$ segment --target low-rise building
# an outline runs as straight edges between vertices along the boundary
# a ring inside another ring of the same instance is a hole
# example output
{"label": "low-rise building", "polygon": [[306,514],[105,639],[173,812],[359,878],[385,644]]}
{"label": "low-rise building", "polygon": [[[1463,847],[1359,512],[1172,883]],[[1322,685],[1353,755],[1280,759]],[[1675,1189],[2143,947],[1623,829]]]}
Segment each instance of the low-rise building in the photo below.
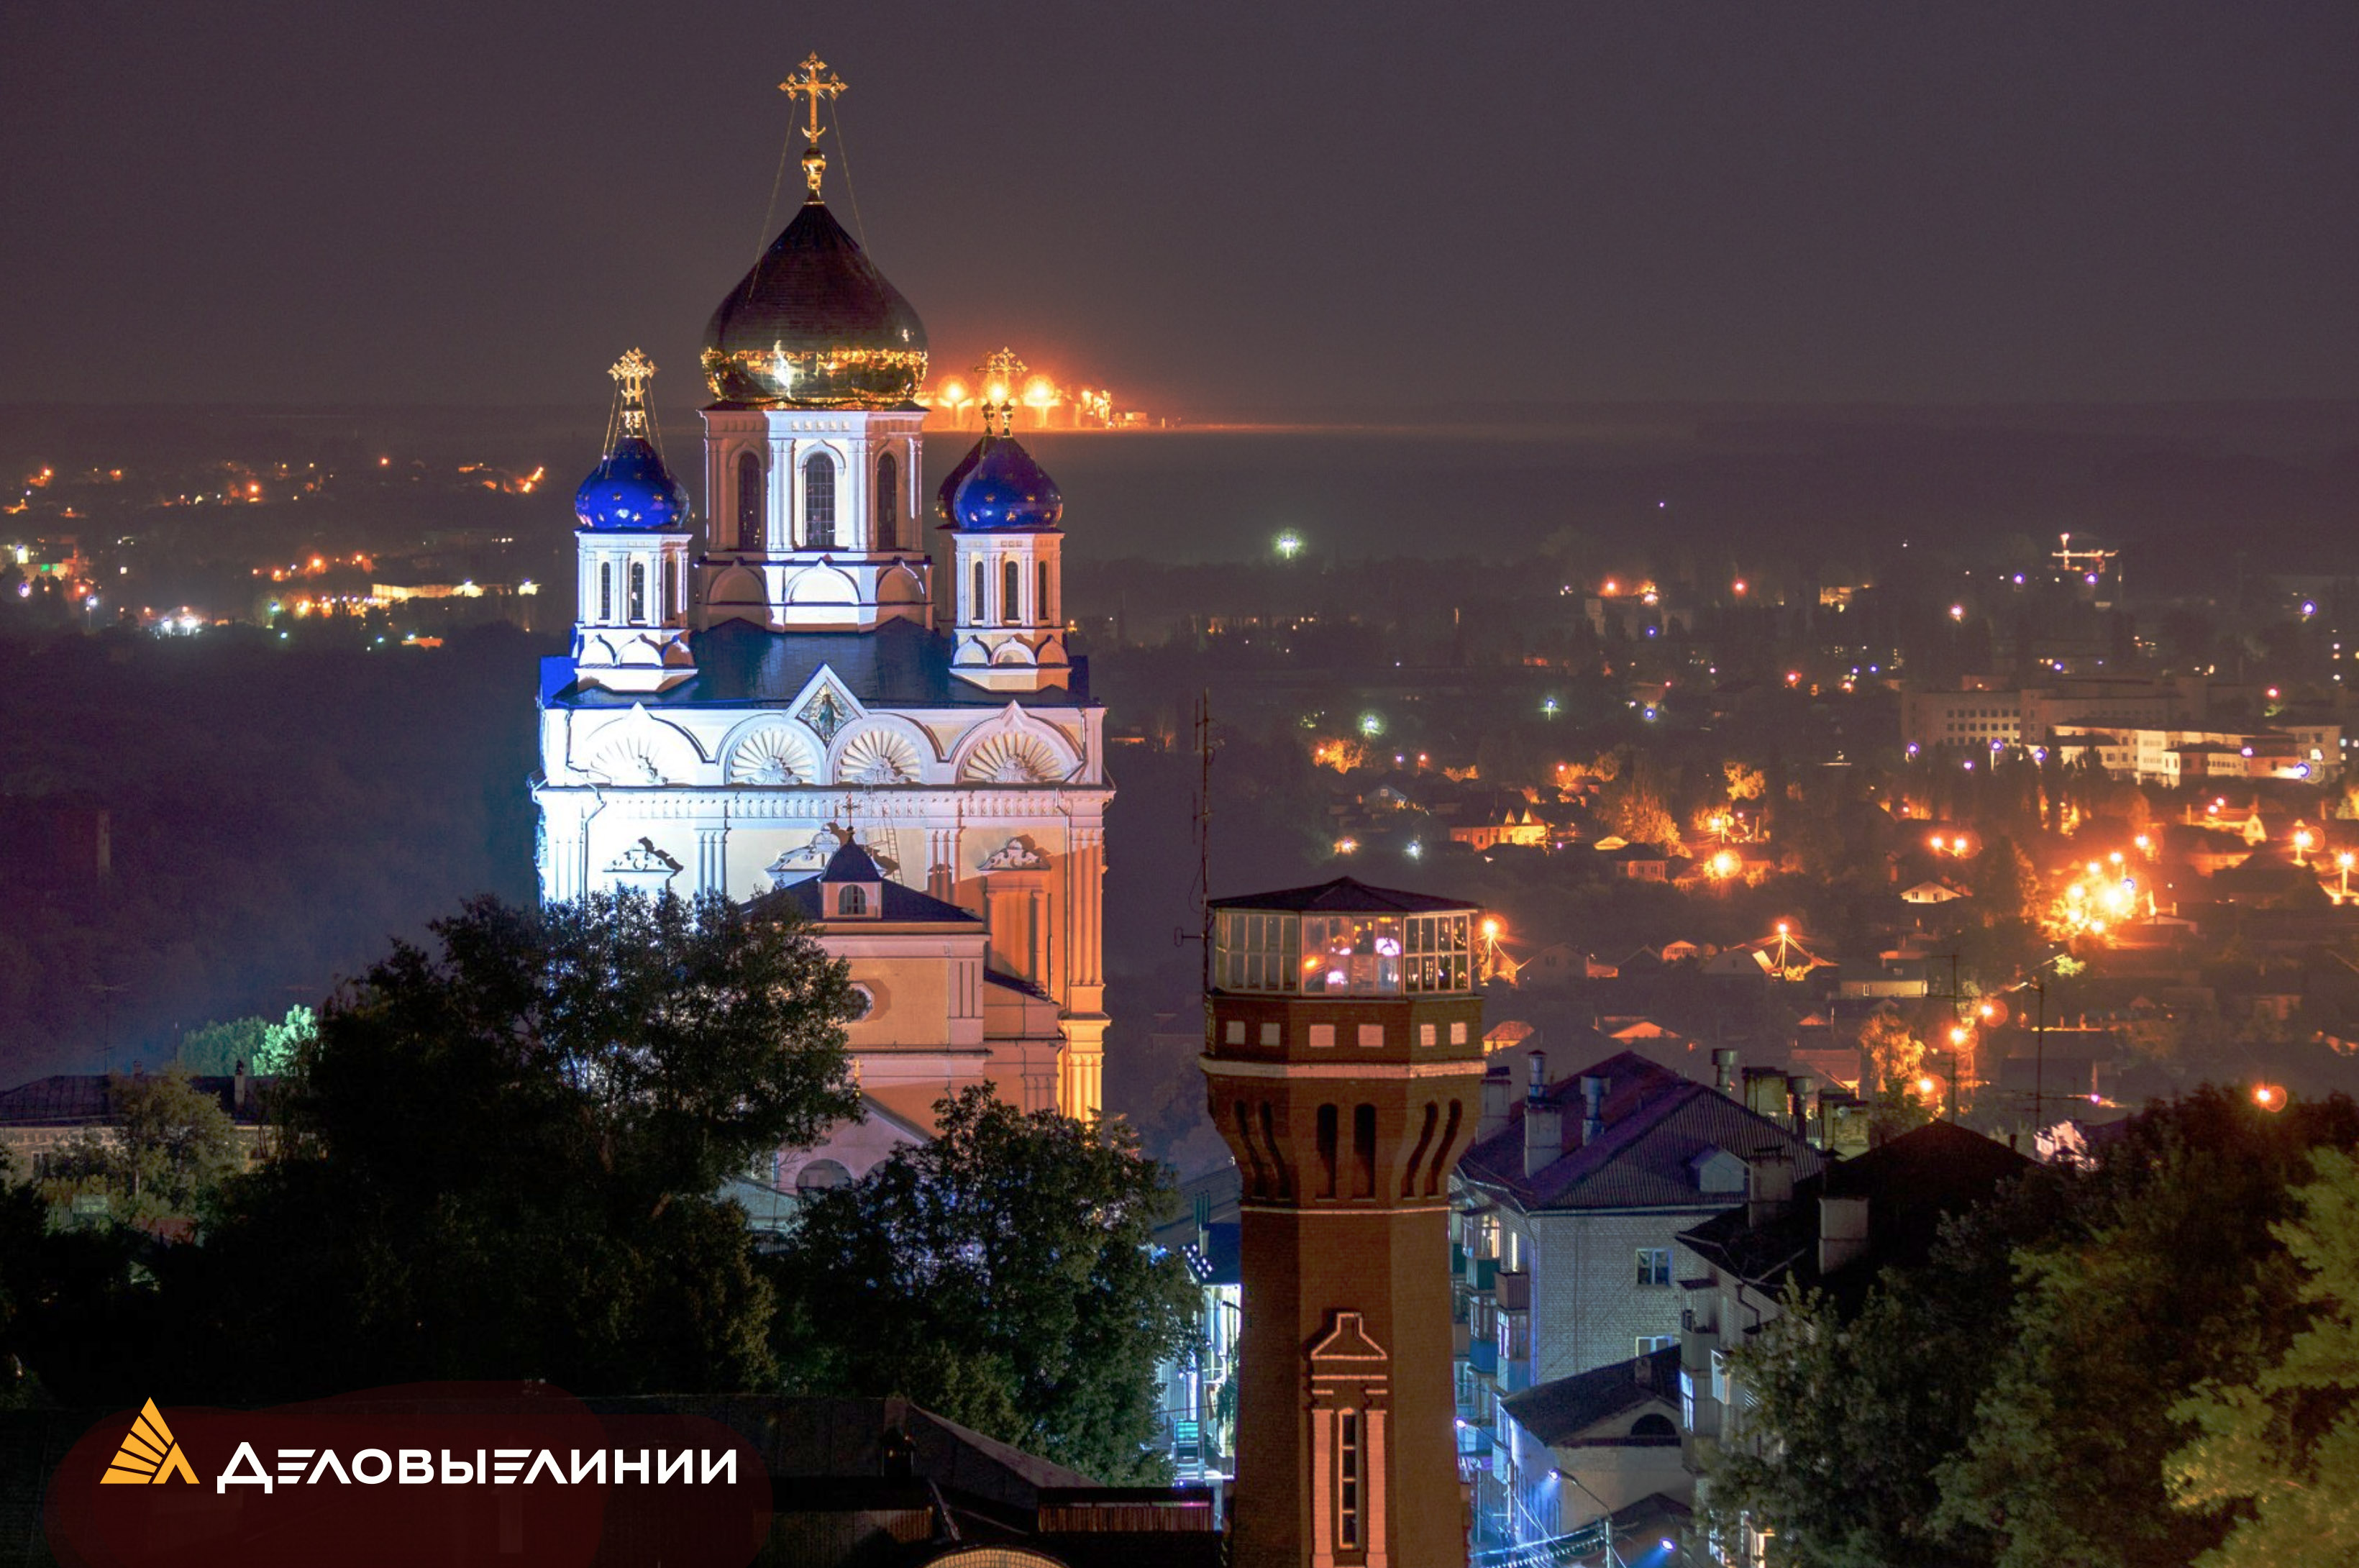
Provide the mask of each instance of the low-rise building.
{"label": "low-rise building", "polygon": [[[1822,1290],[1837,1313],[1854,1312],[1885,1269],[1920,1266],[1931,1253],[1942,1219],[1984,1202],[2031,1163],[2007,1147],[1944,1120],[1915,1129],[1854,1159],[1811,1172],[1775,1149],[1756,1156],[1745,1165],[1745,1201],[1679,1236],[1682,1328],[1680,1334],[1680,1426],[1687,1436],[1689,1465],[1701,1476],[1705,1445],[1758,1447],[1759,1436],[1742,1421],[1747,1403],[1732,1355],[1781,1314],[1788,1287]],[[1723,1544],[1723,1561],[1749,1568],[1762,1561],[1761,1537],[1750,1529]]]}
{"label": "low-rise building", "polygon": [[1507,1501],[1499,1543],[1511,1548],[1566,1540],[1589,1530],[1627,1538],[1616,1546],[1636,1546],[1647,1529],[1672,1530],[1690,1514],[1695,1482],[1683,1463],[1680,1428],[1680,1351],[1673,1346],[1531,1388],[1501,1401],[1500,1489]]}
{"label": "low-rise building", "polygon": [[1498,1537],[1508,1506],[1494,1454],[1503,1446],[1499,1400],[1536,1386],[1653,1353],[1678,1342],[1682,1315],[1673,1261],[1675,1235],[1743,1197],[1746,1161],[1774,1150],[1802,1172],[1816,1173],[1823,1160],[1789,1117],[1778,1120],[1628,1051],[1551,1083],[1543,1051],[1527,1055],[1524,1094],[1516,1096],[1508,1062],[1495,1058],[1484,1083],[1482,1123],[1453,1182],[1457,1314],[1463,1327],[1458,1373],[1462,1466],[1474,1483],[1478,1528]]}

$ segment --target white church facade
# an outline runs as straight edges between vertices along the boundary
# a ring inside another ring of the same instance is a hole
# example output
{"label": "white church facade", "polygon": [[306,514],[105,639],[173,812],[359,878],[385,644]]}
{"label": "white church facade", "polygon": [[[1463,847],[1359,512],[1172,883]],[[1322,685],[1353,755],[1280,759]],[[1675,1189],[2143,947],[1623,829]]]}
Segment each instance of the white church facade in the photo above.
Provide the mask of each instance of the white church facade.
{"label": "white church facade", "polygon": [[[610,888],[795,899],[851,972],[869,1008],[849,1029],[864,1094],[906,1125],[925,1126],[943,1093],[988,1080],[1013,1104],[1087,1117],[1100,1111],[1103,1031],[1101,900],[1107,802],[1103,708],[1089,695],[1086,661],[1067,657],[1060,582],[1061,496],[1008,430],[1014,391],[928,506],[922,482],[924,331],[915,313],[826,208],[816,128],[804,163],[810,198],[712,317],[701,362],[713,401],[702,411],[705,514],[700,521],[658,450],[645,405],[650,365],[635,352],[615,366],[619,406],[604,457],[577,495],[580,581],[572,652],[545,661],[539,688],[538,870],[545,899]],[[947,543],[939,567],[925,541],[928,523]]]}

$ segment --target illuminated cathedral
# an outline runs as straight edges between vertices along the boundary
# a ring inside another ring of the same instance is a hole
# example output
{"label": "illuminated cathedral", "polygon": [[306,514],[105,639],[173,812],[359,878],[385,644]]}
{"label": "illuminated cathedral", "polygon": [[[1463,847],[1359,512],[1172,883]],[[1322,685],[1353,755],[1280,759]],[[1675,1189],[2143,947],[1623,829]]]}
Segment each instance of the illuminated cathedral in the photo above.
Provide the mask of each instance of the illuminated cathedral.
{"label": "illuminated cathedral", "polygon": [[[539,881],[548,900],[610,888],[793,902],[849,968],[867,1011],[848,1029],[864,1094],[886,1125],[922,1132],[943,1093],[990,1081],[1010,1103],[1089,1117],[1099,1111],[1103,1030],[1101,912],[1105,807],[1103,710],[1088,694],[1086,661],[1068,658],[1060,589],[1061,499],[1054,483],[1008,431],[1016,392],[1002,365],[984,435],[929,498],[921,483],[927,339],[919,317],[825,204],[818,104],[842,88],[814,56],[786,88],[810,100],[806,203],[714,311],[703,338],[702,517],[665,463],[647,408],[653,365],[635,350],[614,367],[617,402],[603,456],[577,494],[579,589],[571,653],[545,660],[540,686]],[[928,549],[928,526],[944,537],[939,561]]]}

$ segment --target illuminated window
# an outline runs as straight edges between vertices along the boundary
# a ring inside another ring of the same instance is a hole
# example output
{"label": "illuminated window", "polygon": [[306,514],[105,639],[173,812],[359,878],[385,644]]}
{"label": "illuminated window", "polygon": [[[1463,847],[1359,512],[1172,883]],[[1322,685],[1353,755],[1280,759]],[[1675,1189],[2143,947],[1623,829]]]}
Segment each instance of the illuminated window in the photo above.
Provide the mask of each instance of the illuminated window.
{"label": "illuminated window", "polygon": [[741,455],[737,466],[737,502],[736,521],[737,549],[746,551],[760,551],[765,546],[764,510],[765,490],[762,463],[758,454],[747,452]]}
{"label": "illuminated window", "polygon": [[1642,1356],[1662,1350],[1675,1347],[1678,1344],[1678,1334],[1660,1334],[1657,1335],[1637,1335],[1635,1340],[1636,1354]]}
{"label": "illuminated window", "polygon": [[645,562],[632,561],[629,566],[628,587],[628,619],[633,624],[642,624],[646,621],[647,575]]}
{"label": "illuminated window", "polygon": [[1006,624],[1017,624],[1021,618],[1020,594],[1022,579],[1020,562],[1011,558],[1004,563],[1002,617]]}
{"label": "illuminated window", "polygon": [[898,485],[897,461],[889,451],[878,458],[875,478],[877,495],[875,509],[876,524],[875,548],[879,550],[896,550],[898,515]]}
{"label": "illuminated window", "polygon": [[805,488],[806,549],[827,550],[835,548],[836,502],[835,471],[833,463],[824,453],[813,453],[804,464]]}

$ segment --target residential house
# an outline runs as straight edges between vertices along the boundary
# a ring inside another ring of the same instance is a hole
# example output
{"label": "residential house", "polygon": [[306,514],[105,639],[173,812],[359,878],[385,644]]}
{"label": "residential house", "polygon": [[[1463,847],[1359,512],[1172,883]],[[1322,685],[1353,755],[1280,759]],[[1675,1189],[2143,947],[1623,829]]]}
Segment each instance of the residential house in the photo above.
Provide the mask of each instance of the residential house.
{"label": "residential house", "polygon": [[1569,1541],[1573,1553],[1584,1553],[1583,1534],[1595,1534],[1601,1551],[1612,1534],[1616,1555],[1626,1560],[1654,1546],[1664,1533],[1678,1535],[1690,1515],[1695,1484],[1683,1461],[1680,1430],[1680,1351],[1674,1345],[1529,1388],[1501,1401],[1500,1488],[1508,1507],[1491,1530],[1478,1538],[1478,1549]]}
{"label": "residential house", "polygon": [[1674,1236],[1743,1197],[1746,1160],[1775,1150],[1804,1172],[1816,1173],[1822,1160],[1794,1125],[1750,1111],[1734,1098],[1627,1051],[1559,1080],[1548,1076],[1545,1052],[1528,1053],[1523,1094],[1516,1095],[1507,1060],[1494,1058],[1475,1140],[1453,1178],[1456,1287],[1465,1341],[1458,1368],[1463,1465],[1475,1481],[1478,1511],[1503,1518],[1506,1502],[1490,1456],[1496,1443],[1498,1398],[1675,1345],[1682,1318],[1673,1264]]}
{"label": "residential house", "polygon": [[[1680,1425],[1688,1436],[1690,1467],[1701,1474],[1703,1445],[1756,1444],[1741,1420],[1746,1402],[1730,1356],[1782,1313],[1781,1296],[1788,1287],[1822,1290],[1839,1314],[1854,1312],[1885,1269],[1919,1266],[1930,1256],[1942,1219],[1984,1202],[2031,1163],[2006,1146],[1943,1120],[1913,1130],[1853,1160],[1812,1170],[1772,1149],[1745,1162],[1745,1201],[1680,1234],[1677,1269],[1682,1298]],[[1762,1561],[1762,1537],[1748,1530],[1743,1539],[1722,1542],[1723,1562],[1752,1568]]]}

